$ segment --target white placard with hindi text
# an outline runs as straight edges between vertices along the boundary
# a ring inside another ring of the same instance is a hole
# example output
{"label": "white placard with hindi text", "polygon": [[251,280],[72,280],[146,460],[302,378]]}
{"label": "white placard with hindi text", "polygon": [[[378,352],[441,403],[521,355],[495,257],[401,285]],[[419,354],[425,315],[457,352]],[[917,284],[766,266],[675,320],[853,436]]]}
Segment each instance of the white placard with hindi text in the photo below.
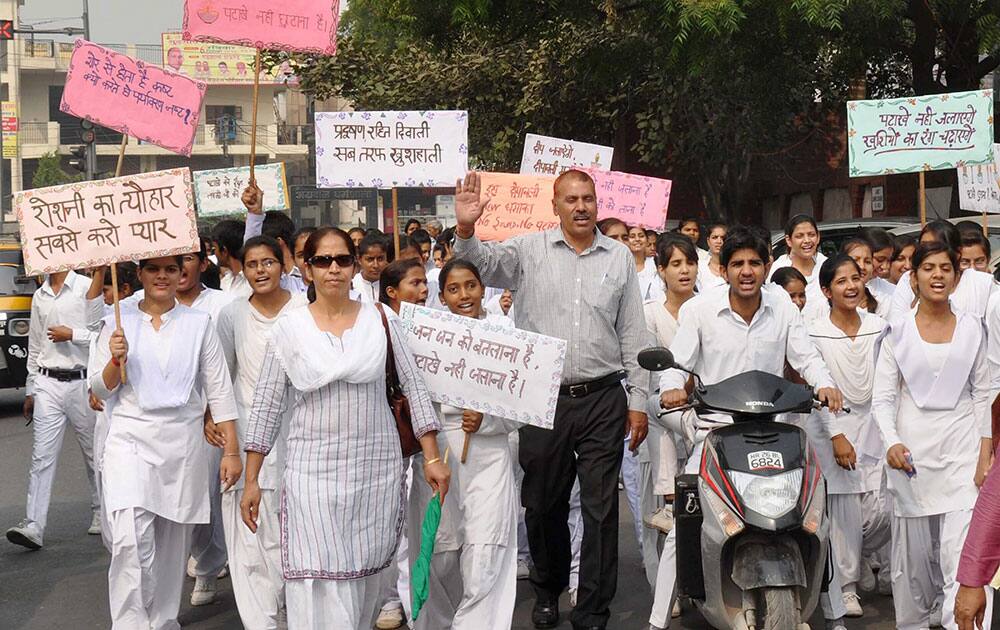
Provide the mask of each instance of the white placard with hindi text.
{"label": "white placard with hindi text", "polygon": [[528,133],[525,138],[520,170],[520,174],[543,175],[557,175],[572,168],[594,168],[605,171],[610,170],[614,149],[610,147]]}
{"label": "white placard with hindi text", "polygon": [[354,112],[323,112],[315,114],[317,188],[362,187],[385,189],[400,187],[431,187],[454,186],[457,180],[465,177],[468,167],[468,113],[464,111],[402,111]]}
{"label": "white placard with hindi text", "polygon": [[[199,216],[203,217],[220,215],[241,214],[247,212],[242,202],[242,195],[249,182],[250,166],[199,171],[193,173],[194,190]],[[288,188],[286,182],[284,163],[269,163],[255,166],[254,173],[257,185],[263,193],[264,211],[276,210],[280,211],[290,209]]]}
{"label": "white placard with hindi text", "polygon": [[407,342],[434,401],[548,429],[552,429],[567,345],[564,340],[504,326],[487,320],[476,320],[447,312],[404,303],[399,313],[407,333]]}
{"label": "white placard with hindi text", "polygon": [[988,164],[969,166],[964,166],[958,169],[958,175],[960,207],[965,210],[981,213],[1000,214],[1000,144],[994,144],[994,160]]}
{"label": "white placard with hindi text", "polygon": [[106,265],[115,262],[173,255],[196,251],[200,248],[190,173],[188,167],[101,180],[81,182],[18,192],[14,194],[13,205],[20,228],[20,234],[26,272],[35,275]]}

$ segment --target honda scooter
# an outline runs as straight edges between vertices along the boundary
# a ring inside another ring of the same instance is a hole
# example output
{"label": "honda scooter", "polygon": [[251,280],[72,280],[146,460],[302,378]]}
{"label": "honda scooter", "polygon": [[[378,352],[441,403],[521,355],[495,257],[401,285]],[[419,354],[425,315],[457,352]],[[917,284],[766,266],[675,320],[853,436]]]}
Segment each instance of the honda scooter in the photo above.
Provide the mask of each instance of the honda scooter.
{"label": "honda scooter", "polygon": [[674,502],[678,596],[688,597],[714,628],[745,630],[801,630],[815,609],[825,580],[829,541],[829,523],[826,511],[826,487],[815,452],[800,428],[774,420],[780,413],[808,413],[819,405],[809,388],[762,371],[748,371],[712,385],[704,385],[698,375],[676,364],[668,348],[647,348],[637,356],[640,365],[650,371],[678,369],[694,376],[694,387],[687,405],[663,413],[692,409],[700,413],[719,413],[731,416],[734,422],[714,429],[706,436],[698,474],[678,476]]}

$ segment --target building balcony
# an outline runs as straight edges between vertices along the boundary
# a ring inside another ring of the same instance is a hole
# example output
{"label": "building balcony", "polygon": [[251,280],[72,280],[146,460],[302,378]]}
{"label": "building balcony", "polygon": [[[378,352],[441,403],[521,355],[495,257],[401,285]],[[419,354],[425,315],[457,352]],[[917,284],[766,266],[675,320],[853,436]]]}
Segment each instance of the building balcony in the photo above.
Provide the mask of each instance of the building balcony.
{"label": "building balcony", "polygon": [[[61,125],[56,122],[21,122],[19,129],[19,140],[22,159],[36,159],[47,153],[68,154],[72,147],[82,144],[80,137],[81,129],[79,125]],[[275,160],[296,156],[305,156],[309,154],[313,133],[313,125],[296,125],[270,124],[257,126],[257,154]],[[250,124],[241,125],[225,139],[217,137],[215,124],[200,124],[197,129],[192,156],[234,155],[250,155]],[[97,134],[97,155],[117,155],[122,135],[101,127],[95,127]],[[134,139],[129,142],[128,154],[133,156],[148,155],[174,155],[169,151],[148,143],[136,143]]]}

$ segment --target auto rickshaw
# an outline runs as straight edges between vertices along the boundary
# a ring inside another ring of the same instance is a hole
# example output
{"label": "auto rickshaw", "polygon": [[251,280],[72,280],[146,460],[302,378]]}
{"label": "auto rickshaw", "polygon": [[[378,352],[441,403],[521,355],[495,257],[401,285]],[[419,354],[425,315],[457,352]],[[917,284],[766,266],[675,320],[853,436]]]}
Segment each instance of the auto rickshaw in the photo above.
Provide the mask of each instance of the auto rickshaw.
{"label": "auto rickshaw", "polygon": [[28,339],[32,296],[38,285],[34,278],[24,276],[21,247],[18,243],[0,243],[0,389],[24,387],[27,375]]}

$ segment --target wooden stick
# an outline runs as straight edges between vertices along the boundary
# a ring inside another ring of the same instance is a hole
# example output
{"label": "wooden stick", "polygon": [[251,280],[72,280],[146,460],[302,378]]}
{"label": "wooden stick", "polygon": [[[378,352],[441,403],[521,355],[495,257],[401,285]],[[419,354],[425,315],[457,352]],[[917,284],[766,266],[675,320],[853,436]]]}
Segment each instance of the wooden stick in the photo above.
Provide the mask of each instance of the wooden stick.
{"label": "wooden stick", "polygon": [[[113,294],[113,301],[116,329],[121,330],[121,320],[120,305],[118,291],[118,284],[117,263],[110,264]],[[127,134],[123,134],[115,173],[115,177],[120,177],[121,175],[128,138]],[[127,375],[125,361],[120,364],[120,379],[122,384],[127,384]]]}
{"label": "wooden stick", "polygon": [[128,140],[127,134],[123,134],[122,142],[121,142],[117,164],[116,168],[115,177],[119,177],[122,171],[125,152]]}
{"label": "wooden stick", "polygon": [[395,256],[398,256],[400,243],[399,242],[400,238],[398,205],[398,198],[397,187],[392,187],[392,218],[393,228],[394,248]]}
{"label": "wooden stick", "polygon": [[253,93],[252,116],[251,141],[249,164],[250,168],[250,173],[249,182],[250,186],[255,186],[255,176],[254,172],[256,145],[256,139],[258,106],[259,80],[261,68],[261,52],[258,47],[256,51],[254,68],[255,74]]}
{"label": "wooden stick", "polygon": [[460,462],[465,465],[469,449],[472,433],[466,433],[464,439],[463,448]]}
{"label": "wooden stick", "polygon": [[921,227],[925,226],[927,221],[926,212],[925,172],[920,170],[919,175],[919,206]]}

